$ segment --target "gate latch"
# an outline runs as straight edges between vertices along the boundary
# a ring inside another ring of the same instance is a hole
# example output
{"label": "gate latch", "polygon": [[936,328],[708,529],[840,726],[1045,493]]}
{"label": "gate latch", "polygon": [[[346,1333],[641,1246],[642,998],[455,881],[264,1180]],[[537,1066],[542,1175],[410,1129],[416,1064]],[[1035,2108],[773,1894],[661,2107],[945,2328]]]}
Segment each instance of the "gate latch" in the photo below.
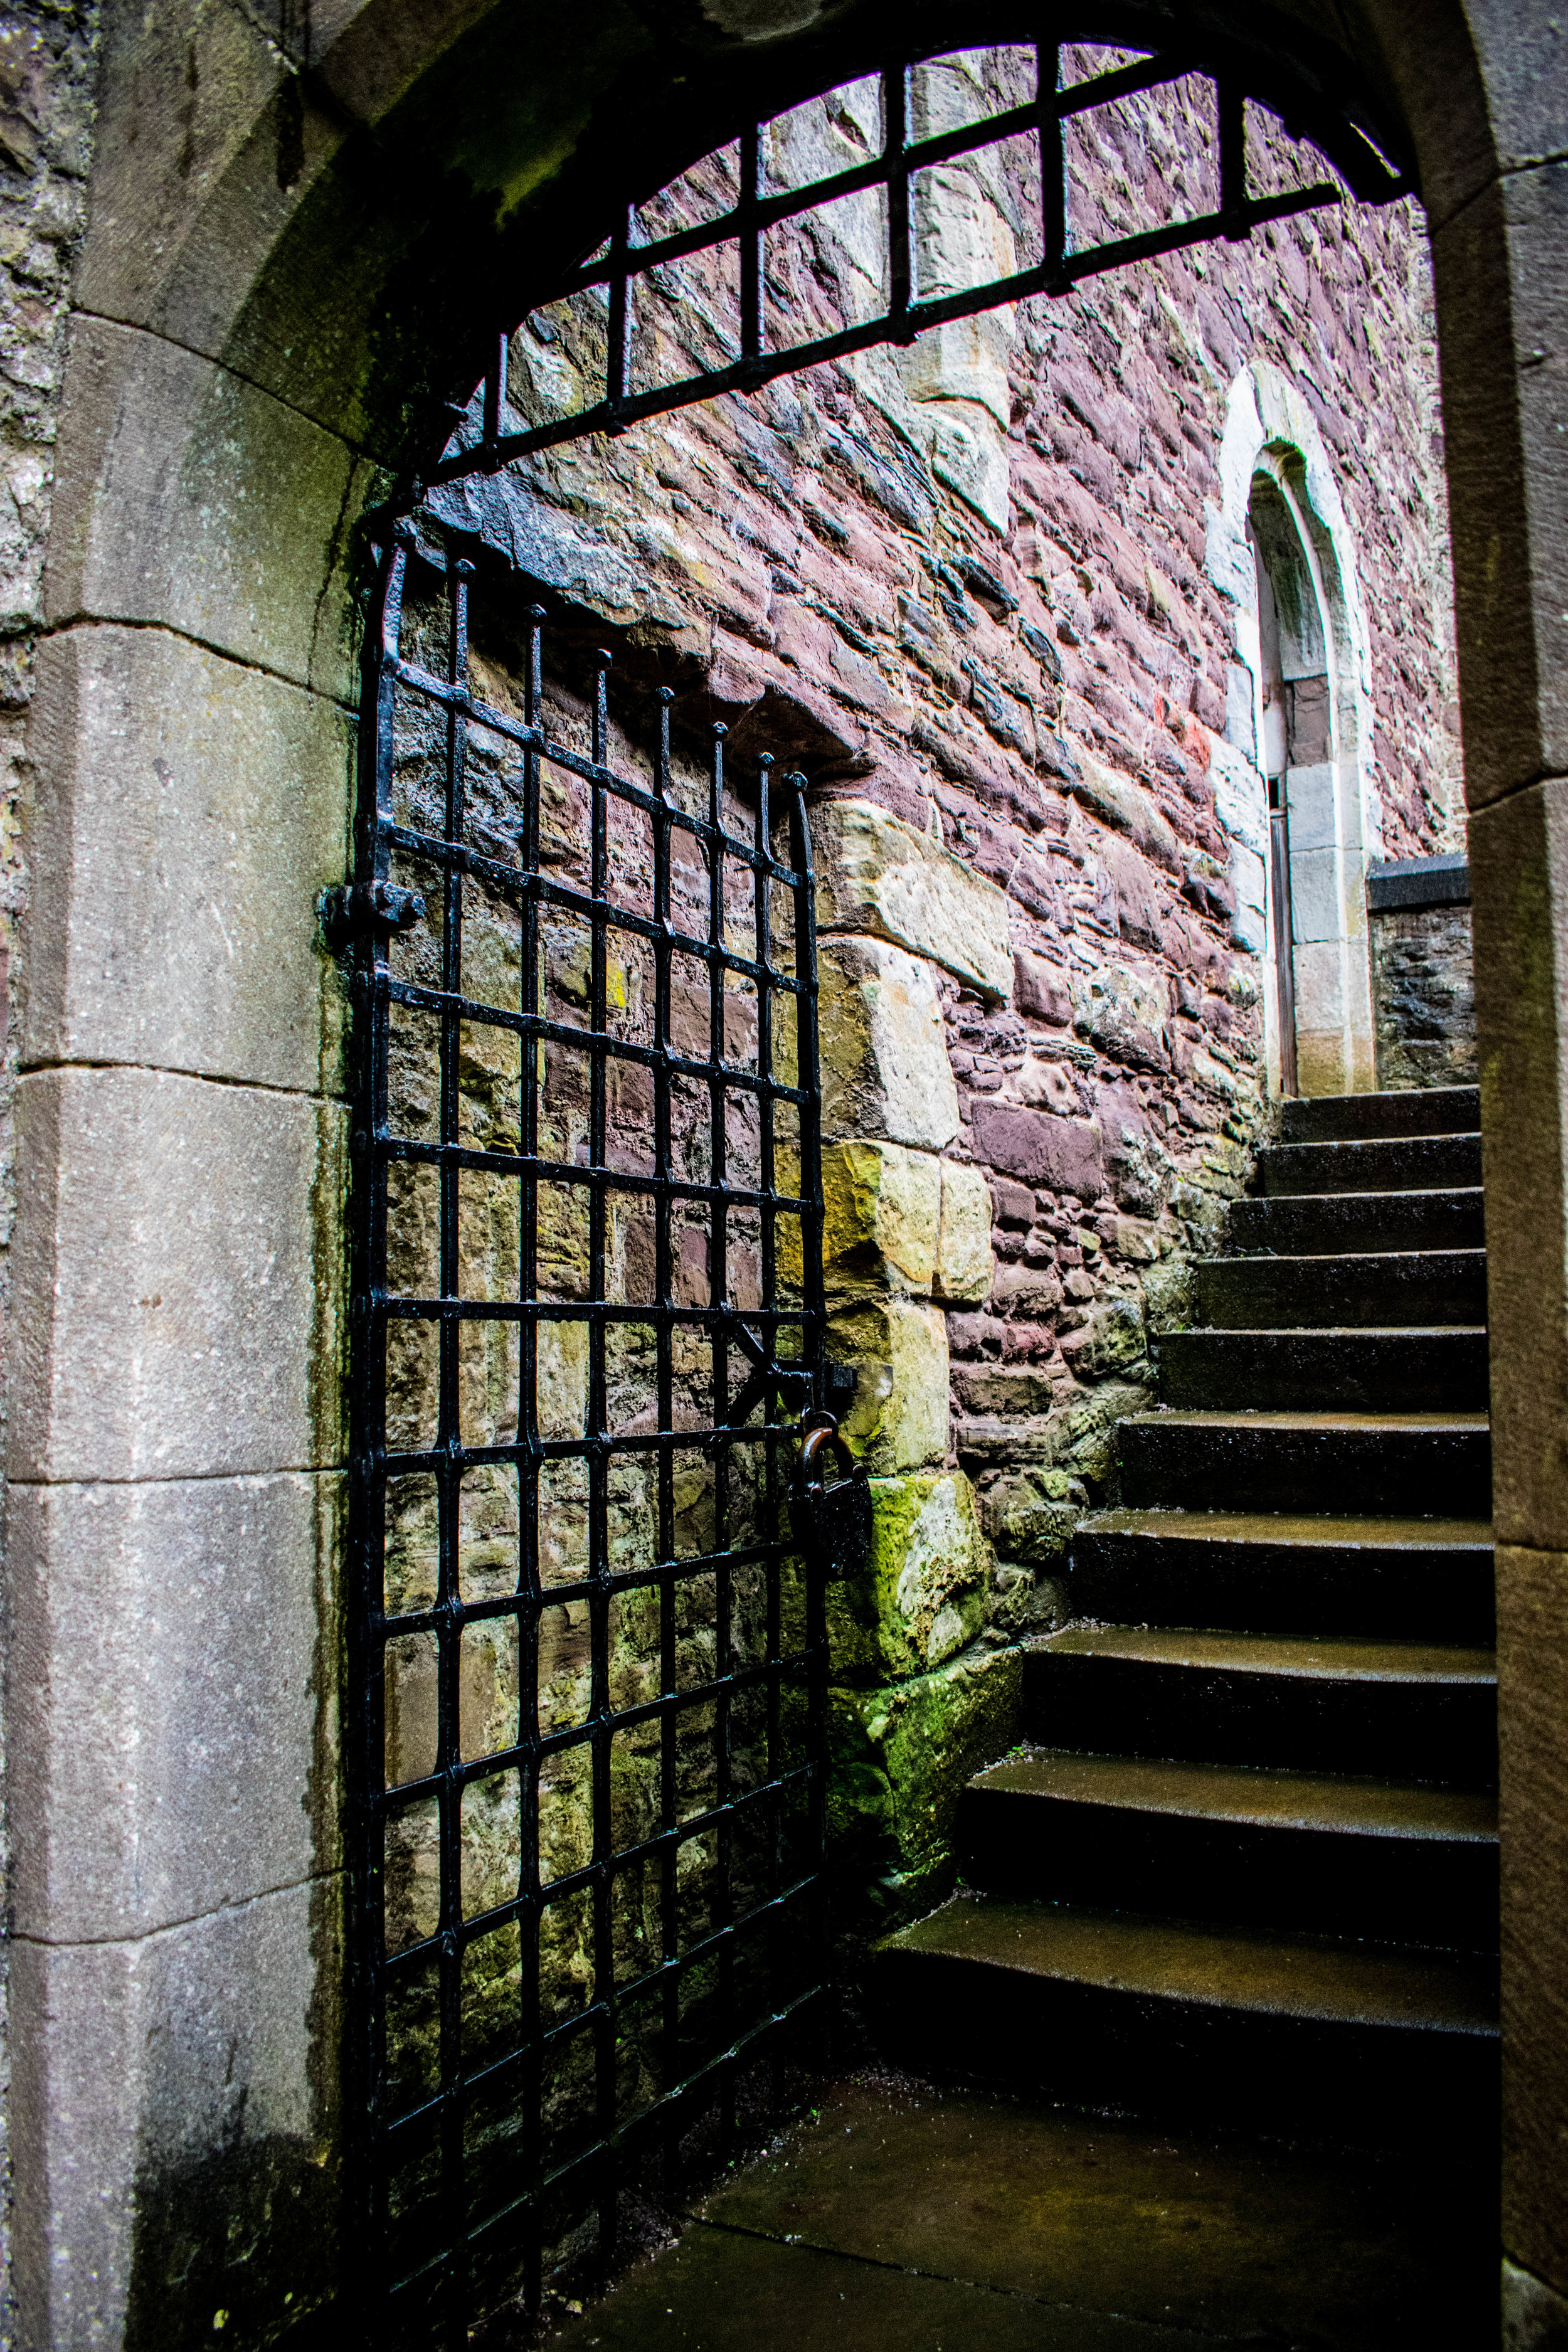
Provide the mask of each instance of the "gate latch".
{"label": "gate latch", "polygon": [[[867,1467],[852,1454],[831,1415],[816,1414],[802,1441],[797,1485],[805,1543],[811,1564],[827,1580],[858,1575],[869,1559],[873,1532],[872,1500]],[[822,1456],[831,1449],[844,1475],[828,1479]]]}
{"label": "gate latch", "polygon": [[329,950],[335,955],[344,953],[356,940],[368,937],[387,938],[410,931],[426,915],[426,904],[422,895],[381,879],[337,887],[324,894],[320,909],[323,932]]}

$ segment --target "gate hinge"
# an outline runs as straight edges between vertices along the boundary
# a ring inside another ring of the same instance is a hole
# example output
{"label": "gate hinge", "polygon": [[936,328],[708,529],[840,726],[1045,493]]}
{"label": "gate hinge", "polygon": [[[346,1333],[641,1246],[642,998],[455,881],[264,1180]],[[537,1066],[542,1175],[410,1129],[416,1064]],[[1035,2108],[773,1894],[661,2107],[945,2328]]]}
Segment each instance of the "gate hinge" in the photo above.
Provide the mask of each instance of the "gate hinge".
{"label": "gate hinge", "polygon": [[340,956],[362,938],[389,937],[409,931],[426,914],[425,899],[419,893],[380,880],[340,886],[324,893],[319,907],[323,933],[330,952]]}

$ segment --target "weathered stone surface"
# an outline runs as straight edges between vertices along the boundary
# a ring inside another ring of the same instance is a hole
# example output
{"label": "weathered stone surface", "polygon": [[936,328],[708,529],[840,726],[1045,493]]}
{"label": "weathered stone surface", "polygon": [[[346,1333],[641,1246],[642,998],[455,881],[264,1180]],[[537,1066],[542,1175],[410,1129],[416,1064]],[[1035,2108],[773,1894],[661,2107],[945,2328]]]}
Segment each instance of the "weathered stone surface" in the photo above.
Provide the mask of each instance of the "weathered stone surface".
{"label": "weathered stone surface", "polygon": [[947,1450],[948,1402],[948,1353],[945,1320],[940,1309],[895,1299],[868,1303],[829,1316],[828,1354],[857,1368],[858,1381],[855,1402],[842,1420],[843,1432],[876,1475],[890,1475],[942,1461]]}
{"label": "weathered stone surface", "polygon": [[10,1509],[8,1569],[14,1663],[11,1765],[13,1901],[19,1933],[58,1943],[136,1937],[337,1866],[335,1591],[342,1479],[330,1475],[15,1487]]}
{"label": "weathered stone surface", "polygon": [[829,1799],[829,1844],[844,1927],[890,1927],[929,1908],[947,1893],[953,1880],[952,1832],[959,1795],[967,1780],[986,1762],[1004,1755],[1016,1740],[1021,1695],[1021,1656],[1016,1648],[967,1650],[933,1674],[868,1693],[838,1687],[830,1693],[829,1717],[833,1762]]}
{"label": "weathered stone surface", "polygon": [[333,436],[238,376],[160,337],[98,320],[79,320],[72,334],[54,519],[44,584],[47,616],[56,624],[83,616],[170,625],[207,645],[353,700],[354,686],[347,563],[352,512],[370,488],[373,468]]}
{"label": "weathered stone surface", "polygon": [[826,1149],[823,1163],[825,1205],[824,1263],[829,1289],[837,1292],[872,1285],[924,1295],[931,1291],[937,1266],[943,1185],[942,1163],[931,1155],[888,1143],[846,1142]]}
{"label": "weathered stone surface", "polygon": [[13,2146],[17,2160],[13,2228],[23,2341],[79,2346],[102,2339],[102,2314],[127,2312],[126,2341],[194,2343],[210,2338],[218,2309],[240,2341],[268,2341],[332,2289],[339,2186],[334,2054],[341,2032],[340,1882],[331,1876],[270,1892],[141,1939],[57,1945],[18,1938],[11,1961],[11,1996],[30,2022],[13,2073]]}
{"label": "weathered stone surface", "polygon": [[974,1155],[987,1165],[1040,1185],[1089,1201],[1105,1190],[1100,1132],[1092,1123],[1069,1120],[1051,1114],[995,1102],[977,1101],[973,1114],[972,1134]]}
{"label": "weathered stone surface", "polygon": [[1477,1066],[1472,931],[1468,907],[1447,907],[1376,912],[1371,924],[1378,1089],[1476,1084]]}
{"label": "weathered stone surface", "polygon": [[20,1179],[13,1271],[18,1377],[9,1432],[9,1472],[20,1479],[79,1480],[236,1475],[331,1465],[341,1457],[339,1359],[344,1145],[342,1108],[321,1101],[146,1071],[65,1069],[29,1074],[17,1087]]}
{"label": "weathered stone surface", "polygon": [[1568,2299],[1505,2256],[1502,2264],[1502,2352],[1568,2352]]}
{"label": "weathered stone surface", "polygon": [[47,638],[40,651],[33,738],[40,781],[26,834],[33,909],[24,1055],[34,1062],[143,1063],[303,1090],[340,1091],[344,997],[337,968],[321,949],[316,908],[321,891],[343,879],[351,858],[346,831],[353,730],[340,707],[162,632],[96,627]]}
{"label": "weathered stone surface", "polygon": [[936,1296],[954,1304],[975,1303],[984,1298],[992,1276],[990,1189],[981,1171],[960,1162],[945,1160],[942,1164],[941,1220],[933,1287]]}
{"label": "weathered stone surface", "polygon": [[1068,789],[1106,824],[1122,832],[1150,858],[1171,873],[1182,870],[1177,836],[1151,797],[1128,777],[1118,773],[1080,746],[1075,746],[1074,758],[1078,772],[1068,782]]}
{"label": "weathered stone surface", "polygon": [[819,960],[821,1045],[825,1134],[830,1139],[875,1139],[940,1150],[954,1139],[960,1128],[956,1093],[947,1055],[940,1003],[931,965],[879,940],[839,938],[823,942]]}
{"label": "weathered stone surface", "polygon": [[962,1472],[872,1480],[875,1531],[871,1559],[861,1576],[828,1586],[831,1673],[835,1680],[893,1679],[932,1671],[977,1636],[991,1612],[990,1553],[976,1514],[973,1490]]}
{"label": "weathered stone surface", "polygon": [[930,960],[993,999],[1004,1000],[1011,993],[1013,972],[1006,898],[998,887],[979,876],[934,840],[869,801],[832,798],[811,811],[817,886],[817,919],[821,930],[870,931]]}

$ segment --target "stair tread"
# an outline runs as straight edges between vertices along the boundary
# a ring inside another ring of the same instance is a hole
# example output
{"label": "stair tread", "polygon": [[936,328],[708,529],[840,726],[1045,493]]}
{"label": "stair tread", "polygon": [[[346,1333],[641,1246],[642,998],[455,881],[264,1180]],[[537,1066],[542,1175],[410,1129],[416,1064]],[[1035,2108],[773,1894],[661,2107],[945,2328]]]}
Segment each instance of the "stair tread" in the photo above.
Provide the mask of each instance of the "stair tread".
{"label": "stair tread", "polygon": [[1488,1328],[1485,1324],[1397,1325],[1327,1325],[1305,1326],[1239,1325],[1201,1325],[1163,1337],[1184,1340],[1217,1338],[1277,1338],[1294,1346],[1320,1337],[1353,1340],[1360,1343],[1379,1339],[1448,1339],[1485,1338]]}
{"label": "stair tread", "polygon": [[1491,2038],[1498,2032],[1495,1965],[1477,1956],[1375,1947],[1125,1913],[1052,1906],[1009,1898],[963,1894],[927,1918],[888,1938],[879,1950],[960,1960],[1149,1998],[1258,2014]]}
{"label": "stair tread", "polygon": [[1489,1520],[1289,1514],[1205,1512],[1171,1508],[1111,1508],[1087,1516],[1079,1522],[1078,1535],[1146,1535],[1204,1543],[1290,1545],[1381,1549],[1491,1549],[1494,1537]]}
{"label": "stair tread", "polygon": [[1495,1650],[1409,1640],[1360,1640],[1336,1635],[1282,1635],[1219,1630],[1084,1624],[1033,1639],[1026,1645],[1028,1654],[1088,1656],[1121,1662],[1223,1670],[1230,1673],[1348,1683],[1493,1685],[1497,1677]]}
{"label": "stair tread", "polygon": [[[1289,1202],[1293,1208],[1299,1204],[1349,1198],[1358,1207],[1370,1207],[1381,1202],[1397,1205],[1403,1211],[1405,1204],[1430,1200],[1481,1202],[1484,1199],[1483,1186],[1441,1184],[1379,1193],[1371,1191],[1346,1195],[1332,1190],[1319,1193],[1305,1192],[1274,1197],[1248,1194],[1243,1197],[1248,1205],[1256,1202],[1272,1206]],[[1294,1143],[1263,1148],[1296,1151],[1350,1148],[1335,1145]],[[1381,1143],[1392,1141],[1431,1141],[1431,1138],[1364,1139]]]}
{"label": "stair tread", "polygon": [[[1296,1265],[1331,1267],[1337,1273],[1354,1268],[1363,1259],[1378,1272],[1390,1265],[1407,1261],[1418,1266],[1436,1262],[1454,1261],[1483,1265],[1487,1254],[1484,1246],[1461,1247],[1404,1249],[1378,1252],[1357,1251],[1339,1253],[1317,1252],[1286,1253],[1248,1251],[1195,1260],[1192,1270],[1258,1266],[1276,1269]],[[1300,1199],[1334,1196],[1293,1196]]]}
{"label": "stair tread", "polygon": [[1340,1408],[1276,1408],[1255,1410],[1234,1408],[1167,1407],[1128,1417],[1121,1427],[1147,1426],[1296,1431],[1426,1430],[1439,1433],[1489,1431],[1489,1415],[1485,1410],[1458,1408],[1425,1411]]}
{"label": "stair tread", "polygon": [[1395,1839],[1435,1839],[1459,1843],[1494,1843],[1497,1836],[1496,1794],[1419,1782],[1402,1782],[1253,1767],[1041,1749],[993,1766],[968,1783],[971,1790],[1267,1827]]}

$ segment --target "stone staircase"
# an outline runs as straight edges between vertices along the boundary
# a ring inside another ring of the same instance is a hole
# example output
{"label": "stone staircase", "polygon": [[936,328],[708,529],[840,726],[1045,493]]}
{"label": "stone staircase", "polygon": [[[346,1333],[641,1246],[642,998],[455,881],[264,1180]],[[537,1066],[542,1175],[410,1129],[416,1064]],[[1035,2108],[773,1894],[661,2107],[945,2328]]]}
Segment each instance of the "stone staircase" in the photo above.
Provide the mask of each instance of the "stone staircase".
{"label": "stone staircase", "polygon": [[1261,1193],[1235,1205],[1231,1255],[1195,1269],[1198,1326],[1160,1342],[1161,1410],[1120,1425],[1120,1503],[1080,1525],[1068,1569],[1072,1625],[1033,1644],[1025,1662],[1025,1753],[990,1768],[963,1791],[959,1831],[964,1892],[875,1953],[870,2012],[899,2055],[1103,2105],[1384,2138],[1476,2119],[1496,2102],[1497,1773],[1483,1225],[1477,1092],[1452,1089],[1291,1102],[1279,1143],[1260,1154]]}

